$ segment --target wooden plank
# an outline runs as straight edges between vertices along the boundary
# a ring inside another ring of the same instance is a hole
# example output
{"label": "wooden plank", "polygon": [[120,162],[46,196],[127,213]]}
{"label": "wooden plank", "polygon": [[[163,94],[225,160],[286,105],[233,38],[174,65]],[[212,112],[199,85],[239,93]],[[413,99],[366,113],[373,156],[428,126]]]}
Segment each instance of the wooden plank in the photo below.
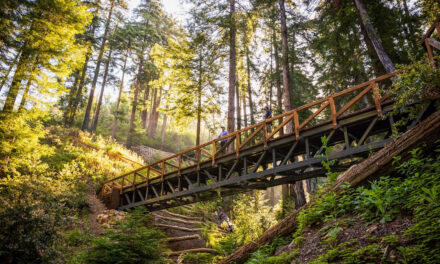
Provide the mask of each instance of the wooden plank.
{"label": "wooden plank", "polygon": [[382,114],[382,109],[380,101],[380,94],[377,86],[376,83],[372,83],[371,86],[371,88],[373,92],[373,96],[375,103],[376,108],[379,116],[380,115]]}
{"label": "wooden plank", "polygon": [[176,168],[177,168],[179,167],[175,165],[168,162],[165,162],[166,165]]}
{"label": "wooden plank", "polygon": [[440,42],[439,42],[436,40],[432,38],[428,38],[427,40],[428,40],[429,45],[439,50],[440,50]]}
{"label": "wooden plank", "polygon": [[427,50],[428,56],[428,58],[431,64],[431,67],[434,68],[434,59],[432,49],[430,45],[429,44],[428,39],[429,38],[425,39],[425,45]]}
{"label": "wooden plank", "polygon": [[341,109],[336,113],[336,117],[338,117],[341,115],[347,110],[351,107],[358,101],[367,93],[372,89],[371,84],[366,88],[364,90],[351,100]]}
{"label": "wooden plank", "polygon": [[267,136],[267,140],[268,140],[273,136],[289,122],[294,116],[294,114],[293,114],[289,116],[282,122],[282,123]]}
{"label": "wooden plank", "polygon": [[199,149],[205,154],[212,158],[212,154],[206,150],[202,148]]}
{"label": "wooden plank", "polygon": [[337,118],[335,105],[333,97],[330,97],[329,100],[329,102],[331,110],[332,121],[333,125],[333,129],[336,129],[337,127]]}
{"label": "wooden plank", "polygon": [[311,115],[303,122],[299,125],[299,129],[302,129],[304,127],[312,120],[324,110],[329,104],[329,102],[327,102],[323,104],[316,112]]}
{"label": "wooden plank", "polygon": [[241,149],[244,146],[254,137],[262,130],[264,126],[261,126],[257,129],[247,138],[246,139],[240,146]]}

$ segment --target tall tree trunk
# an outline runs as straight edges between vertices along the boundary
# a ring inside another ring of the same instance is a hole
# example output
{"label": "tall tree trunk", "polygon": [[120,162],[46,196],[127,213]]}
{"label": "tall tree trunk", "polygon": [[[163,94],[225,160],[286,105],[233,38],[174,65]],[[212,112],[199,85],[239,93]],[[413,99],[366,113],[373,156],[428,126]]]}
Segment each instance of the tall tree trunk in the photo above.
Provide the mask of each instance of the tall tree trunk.
{"label": "tall tree trunk", "polygon": [[22,96],[20,105],[18,110],[20,111],[24,109],[24,106],[27,100],[27,97],[31,86],[33,81],[34,76],[33,75],[35,70],[36,70],[38,63],[38,56],[37,56],[31,70],[30,71],[28,75],[28,80]]}
{"label": "tall tree trunk", "polygon": [[197,93],[197,99],[198,97],[197,106],[197,118],[196,137],[196,146],[200,145],[200,141],[201,123],[201,114],[202,108],[201,104],[202,94],[202,54],[199,54],[198,76]]}
{"label": "tall tree trunk", "polygon": [[161,98],[162,94],[162,87],[159,91],[159,95],[156,101],[155,106],[154,112],[152,125],[151,128],[151,137],[154,137],[156,134],[158,124],[159,114],[158,108],[160,107]]}
{"label": "tall tree trunk", "polygon": [[[238,82],[240,81],[238,79],[235,86],[236,88],[236,107],[237,125],[237,130],[240,130],[241,128],[241,113],[240,96],[240,90],[239,88],[240,86]],[[239,78],[235,78],[237,79]]]}
{"label": "tall tree trunk", "polygon": [[244,90],[243,89],[242,100],[243,117],[243,127],[247,127],[248,125],[247,113],[246,98],[246,94]]}
{"label": "tall tree trunk", "polygon": [[[168,114],[164,113],[162,126],[161,133],[161,150],[163,150],[165,137],[166,135],[167,116],[167,115]],[[168,105],[167,104],[166,109],[168,109]]]}
{"label": "tall tree trunk", "polygon": [[128,56],[128,50],[127,53],[125,55],[124,62],[122,70],[122,75],[121,79],[119,92],[118,97],[116,104],[116,109],[114,117],[114,119],[112,127],[112,137],[115,138],[115,135],[117,127],[117,122],[119,111],[122,92],[124,85],[124,80],[126,67]]}
{"label": "tall tree trunk", "polygon": [[251,125],[256,123],[255,122],[254,111],[252,96],[251,79],[251,74],[250,67],[251,61],[249,55],[249,49],[247,45],[246,48],[246,61],[247,73],[248,79],[247,77],[248,91],[249,108],[250,120]]}
{"label": "tall tree trunk", "polygon": [[0,84],[0,93],[3,87],[6,83],[8,79],[8,77],[12,69],[16,64],[21,54],[21,51],[19,51],[14,58],[14,59],[10,64],[8,69]]}
{"label": "tall tree trunk", "polygon": [[108,75],[109,66],[112,59],[112,45],[109,50],[108,58],[106,62],[105,67],[104,74],[102,82],[101,90],[98,102],[97,107],[93,120],[91,128],[91,132],[97,131],[96,130],[98,123],[100,113],[100,109],[102,104],[103,95],[105,90],[106,83]]}
{"label": "tall tree trunk", "polygon": [[[229,133],[235,131],[235,101],[236,69],[236,36],[235,13],[235,0],[229,0],[230,12],[229,11],[230,19],[229,42],[229,77],[228,100],[228,115],[227,130]],[[230,149],[230,152],[232,149],[232,143]]]}
{"label": "tall tree trunk", "polygon": [[154,89],[154,94],[152,102],[152,108],[151,110],[148,128],[148,138],[150,139],[154,137],[156,128],[157,128],[157,124],[155,124],[155,118],[157,110],[157,88]]}
{"label": "tall tree trunk", "polygon": [[26,76],[27,69],[29,61],[31,58],[30,54],[27,51],[23,51],[22,55],[21,55],[16,67],[15,71],[11,84],[10,84],[8,93],[4,104],[3,111],[4,112],[12,112],[14,107],[17,95],[21,86],[22,82]]}
{"label": "tall tree trunk", "polygon": [[132,103],[132,108],[129,125],[129,130],[127,138],[126,143],[128,147],[131,147],[133,143],[133,138],[135,130],[134,126],[134,122],[136,113],[136,109],[137,105],[140,82],[141,82],[140,78],[142,71],[143,60],[141,59],[138,67],[138,71],[136,83],[135,87],[134,96]]}
{"label": "tall tree trunk", "polygon": [[365,6],[361,0],[353,0],[356,7],[360,14],[361,22],[364,26],[367,33],[367,35],[371,42],[374,48],[379,59],[387,72],[388,73],[394,72],[395,68],[391,60],[383,47],[381,42],[368,16]]}
{"label": "tall tree trunk", "polygon": [[73,73],[74,81],[72,86],[70,89],[68,97],[68,103],[66,107],[66,109],[64,113],[64,122],[63,120],[64,125],[67,125],[69,121],[69,119],[71,115],[73,105],[78,87],[79,82],[80,78],[80,70],[78,69]]}
{"label": "tall tree trunk", "polygon": [[[282,58],[283,80],[283,94],[284,110],[287,111],[292,110],[291,95],[289,76],[289,67],[288,48],[288,44],[286,18],[285,5],[284,0],[279,0],[280,11],[281,19],[281,26],[282,48]],[[293,125],[291,121],[286,124],[286,132],[289,134],[293,132]]]}
{"label": "tall tree trunk", "polygon": [[[289,75],[288,45],[287,34],[286,16],[284,0],[279,0],[279,3],[281,15],[281,25],[282,47],[282,56],[283,78],[283,86],[284,90],[283,99],[284,103],[285,111],[288,111],[292,109],[292,103],[290,86]],[[297,181],[294,185],[293,189],[295,198],[295,208],[299,208],[301,206],[306,203],[303,187],[302,181]],[[286,130],[287,134],[293,133],[293,123],[289,121],[286,125]]]}
{"label": "tall tree trunk", "polygon": [[111,3],[108,15],[107,21],[106,21],[104,33],[98,56],[94,73],[94,77],[92,81],[91,89],[85,114],[83,123],[81,128],[83,131],[88,129],[90,119],[91,109],[93,104],[94,94],[96,87],[98,77],[104,51],[108,33],[109,31],[112,14],[114,5],[114,0],[112,0]]}
{"label": "tall tree trunk", "polygon": [[146,88],[144,94],[144,99],[143,97],[144,103],[144,108],[141,113],[142,127],[144,129],[146,129],[147,119],[148,115],[147,106],[147,102],[149,97],[150,87],[148,82],[147,80]]}
{"label": "tall tree trunk", "polygon": [[[82,97],[83,89],[85,85],[85,81],[87,73],[88,65],[88,63],[92,54],[92,46],[86,55],[85,60],[81,74],[81,77],[78,88],[76,92],[76,95],[71,108],[71,111],[68,122],[71,126],[73,124],[78,106]],[[95,32],[96,28],[96,24],[94,23],[93,22],[90,34],[94,37]]]}
{"label": "tall tree trunk", "polygon": [[[273,33],[273,43],[274,49],[275,69],[276,81],[277,101],[277,107],[280,112],[283,108],[282,103],[282,91],[281,86],[280,71],[280,67],[278,49],[276,34],[274,30]],[[284,128],[282,128],[278,131],[280,131],[280,136],[284,135]],[[283,120],[279,119],[278,121],[280,125],[281,124]]]}

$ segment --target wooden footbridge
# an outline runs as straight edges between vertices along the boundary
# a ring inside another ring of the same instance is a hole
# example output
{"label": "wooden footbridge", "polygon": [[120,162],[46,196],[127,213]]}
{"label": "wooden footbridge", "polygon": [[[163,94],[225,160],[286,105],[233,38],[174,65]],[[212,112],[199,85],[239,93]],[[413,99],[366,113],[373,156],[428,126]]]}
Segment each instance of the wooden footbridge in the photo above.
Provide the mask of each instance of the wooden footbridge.
{"label": "wooden footbridge", "polygon": [[[391,84],[391,80],[398,73],[391,73],[336,93],[269,119],[176,154],[110,180],[104,183],[100,195],[109,207],[122,210],[142,205],[153,211],[216,198],[256,189],[263,189],[273,186],[291,183],[309,178],[326,177],[327,172],[321,162],[333,159],[332,171],[342,171],[366,158],[372,153],[382,148],[392,140],[393,132],[404,132],[433,112],[433,105],[424,105],[414,119],[397,129],[392,124],[408,117],[406,113],[393,113],[393,101],[383,93]],[[436,48],[437,42],[430,38],[434,27],[424,39],[431,63],[434,64],[432,47]],[[222,139],[227,139],[226,150],[219,147]],[[328,144],[322,145],[324,135]]]}

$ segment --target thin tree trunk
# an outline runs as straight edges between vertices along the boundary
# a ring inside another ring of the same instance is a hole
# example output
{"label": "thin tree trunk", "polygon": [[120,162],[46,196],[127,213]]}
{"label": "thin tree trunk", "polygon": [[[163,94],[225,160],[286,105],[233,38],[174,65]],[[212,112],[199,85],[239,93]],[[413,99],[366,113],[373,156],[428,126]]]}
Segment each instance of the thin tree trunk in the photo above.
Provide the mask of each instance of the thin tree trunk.
{"label": "thin tree trunk", "polygon": [[251,63],[249,55],[249,49],[246,45],[246,63],[247,71],[248,79],[247,77],[248,89],[248,93],[249,107],[250,121],[251,125],[256,123],[255,122],[254,111],[252,96],[251,80],[251,76],[250,65]]}
{"label": "thin tree trunk", "polygon": [[247,109],[246,102],[246,94],[244,90],[243,89],[242,100],[243,117],[243,127],[247,127],[248,125],[247,112],[246,107]]}
{"label": "thin tree trunk", "polygon": [[151,128],[151,135],[153,138],[156,134],[158,124],[159,114],[158,108],[160,107],[161,98],[162,94],[162,89],[159,90],[159,95],[156,101],[154,112],[152,125]]}
{"label": "thin tree trunk", "polygon": [[108,33],[109,32],[110,24],[111,19],[114,5],[114,0],[110,2],[112,3],[111,4],[107,20],[105,26],[104,34],[103,36],[101,45],[96,64],[96,67],[94,73],[94,77],[92,81],[91,89],[85,114],[83,123],[81,129],[84,131],[88,129],[90,119],[91,109],[93,104],[94,94],[96,87],[98,77],[104,51]]}
{"label": "thin tree trunk", "polygon": [[[280,70],[279,56],[278,52],[278,48],[275,31],[273,31],[273,44],[274,48],[275,68],[276,81],[277,101],[277,107],[280,112],[281,112],[283,108],[282,103],[282,91],[281,87]],[[280,136],[284,135],[284,128],[279,129]],[[282,121],[282,118],[278,120],[279,124],[281,124],[283,120]]]}
{"label": "thin tree trunk", "polygon": [[105,89],[108,73],[109,67],[112,57],[112,45],[109,50],[108,58],[106,62],[103,79],[102,82],[101,90],[98,102],[97,107],[93,120],[91,130],[91,132],[97,131],[96,130],[98,123],[103,96]]}
{"label": "thin tree trunk", "polygon": [[[154,91],[153,103],[151,112],[150,117],[148,129],[148,138],[150,139],[154,137],[156,130],[157,126],[156,119],[158,103],[157,97],[157,87]],[[159,99],[160,101],[160,97],[159,95]]]}
{"label": "thin tree trunk", "polygon": [[[235,0],[229,0],[230,12],[229,11],[230,19],[229,42],[229,77],[228,100],[228,114],[227,131],[230,133],[235,130],[235,101],[236,69],[236,37],[235,12]],[[232,145],[231,143],[230,151],[233,149]]]}
{"label": "thin tree trunk", "polygon": [[33,78],[33,73],[36,69],[38,64],[38,55],[35,60],[35,62],[33,66],[29,73],[29,77],[24,91],[22,96],[20,105],[18,110],[20,111],[24,109],[24,105],[25,105],[30,88],[32,84]]}
{"label": "thin tree trunk", "polygon": [[143,98],[145,106],[144,104],[144,108],[141,113],[142,127],[144,129],[146,129],[147,119],[148,115],[147,106],[147,102],[149,97],[150,87],[148,83],[147,81],[146,88],[144,94],[144,98]]}
{"label": "thin tree trunk", "polygon": [[15,65],[21,54],[21,51],[19,51],[14,58],[15,59],[11,62],[9,67],[6,73],[1,82],[0,87],[0,93],[3,87],[6,83],[9,75],[12,69]]}
{"label": "thin tree trunk", "polygon": [[122,75],[121,79],[119,92],[117,101],[116,105],[116,109],[114,117],[114,119],[112,127],[112,137],[115,138],[115,135],[117,127],[117,122],[119,111],[122,92],[124,85],[124,80],[126,67],[128,56],[128,50],[125,56],[124,62],[122,70]]}
{"label": "thin tree trunk", "polygon": [[[163,150],[165,137],[166,135],[167,116],[167,115],[168,114],[164,113],[162,126],[161,133],[161,150]],[[168,105],[167,104],[166,109],[168,109]]]}
{"label": "thin tree trunk", "polygon": [[201,123],[201,112],[202,108],[201,104],[202,94],[202,54],[199,54],[198,76],[197,95],[198,99],[197,106],[197,118],[196,137],[196,146],[200,145],[200,141]]}
{"label": "thin tree trunk", "polygon": [[16,98],[17,96],[23,80],[25,78],[27,70],[26,70],[28,62],[30,58],[29,52],[23,51],[23,54],[21,55],[16,67],[13,79],[9,87],[9,90],[4,104],[3,111],[4,112],[12,112],[15,104]]}
{"label": "thin tree trunk", "polygon": [[127,137],[127,141],[126,141],[128,146],[131,147],[133,142],[132,139],[134,135],[134,123],[136,112],[137,103],[140,84],[140,78],[142,71],[143,60],[141,59],[138,67],[138,71],[136,83],[135,87],[134,96],[132,103],[132,108],[130,120],[129,125],[129,132]]}
{"label": "thin tree trunk", "polygon": [[68,102],[64,115],[64,125],[67,125],[70,117],[71,115],[73,105],[78,87],[79,82],[80,78],[79,73],[80,75],[80,73],[79,69],[75,71],[73,75],[74,77],[74,82],[71,88],[70,87],[69,98]]}
{"label": "thin tree trunk", "polygon": [[355,5],[359,13],[361,19],[361,23],[364,25],[367,35],[371,42],[375,50],[378,57],[385,69],[387,73],[395,72],[395,68],[391,60],[383,47],[381,42],[368,16],[365,6],[361,0],[354,0]]}
{"label": "thin tree trunk", "polygon": [[239,81],[237,77],[237,82],[235,86],[236,88],[236,106],[237,124],[237,130],[240,130],[241,128],[241,112],[240,95],[240,88],[239,90],[240,85],[238,83]]}

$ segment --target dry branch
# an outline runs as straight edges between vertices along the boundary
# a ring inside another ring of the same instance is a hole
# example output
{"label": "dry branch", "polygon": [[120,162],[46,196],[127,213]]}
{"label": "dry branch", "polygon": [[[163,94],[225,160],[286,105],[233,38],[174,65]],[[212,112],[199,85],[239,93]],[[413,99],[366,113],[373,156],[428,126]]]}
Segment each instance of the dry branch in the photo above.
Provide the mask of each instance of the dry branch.
{"label": "dry branch", "polygon": [[200,235],[196,234],[195,235],[191,235],[176,237],[171,237],[167,238],[167,242],[172,242],[188,240],[197,239],[201,239]]}
{"label": "dry branch", "polygon": [[168,214],[172,216],[178,217],[184,219],[197,221],[201,221],[203,219],[200,217],[195,217],[187,216],[179,214],[174,213],[167,210],[161,210],[163,211],[159,211],[167,214]]}
{"label": "dry branch", "polygon": [[196,225],[200,225],[203,223],[200,221],[193,221],[182,219],[180,219],[176,217],[169,217],[156,214],[154,214],[154,217],[161,219],[162,219],[175,222],[185,224]]}

